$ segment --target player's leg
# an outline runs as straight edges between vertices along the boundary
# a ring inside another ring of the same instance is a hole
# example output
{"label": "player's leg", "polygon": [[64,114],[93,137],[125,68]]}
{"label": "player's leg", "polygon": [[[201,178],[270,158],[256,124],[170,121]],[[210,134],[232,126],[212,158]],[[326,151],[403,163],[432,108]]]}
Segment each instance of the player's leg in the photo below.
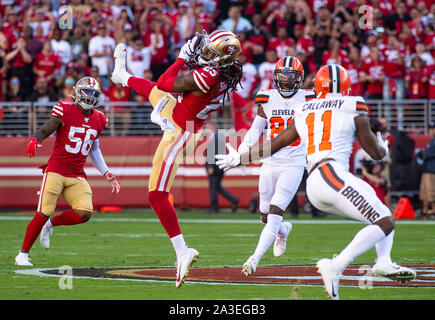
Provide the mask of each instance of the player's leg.
{"label": "player's leg", "polygon": [[338,299],[338,280],[341,274],[354,259],[374,247],[380,241],[384,240],[394,229],[394,222],[388,208],[381,202],[372,188],[362,180],[357,178],[347,171],[340,165],[335,162],[330,162],[322,165],[311,174],[307,180],[307,195],[314,206],[321,210],[349,218],[367,223],[368,225],[359,231],[345,249],[332,259],[323,259],[318,262],[318,268],[324,280],[326,289],[331,298]]}
{"label": "player's leg", "polygon": [[44,174],[40,190],[37,212],[27,226],[22,246],[20,251],[15,260],[15,265],[32,265],[29,260],[28,254],[38,236],[51,215],[54,213],[58,198],[63,189],[63,177],[57,174],[48,172]]}
{"label": "player's leg", "polygon": [[275,191],[277,176],[272,167],[267,164],[263,164],[261,168],[258,185],[259,195],[259,208],[261,215],[261,221],[263,222],[264,226],[259,238],[255,251],[247,260],[243,265],[241,272],[246,276],[248,276],[256,271],[256,269],[262,257],[273,242],[275,240],[277,231],[274,232],[269,229],[276,229],[276,220],[282,220],[282,217],[277,216],[269,219],[270,203],[271,200]]}
{"label": "player's leg", "polygon": [[180,228],[176,212],[169,200],[168,196],[176,174],[177,169],[183,158],[183,151],[191,145],[195,143],[195,138],[193,133],[179,130],[174,131],[165,131],[162,139],[155,153],[153,160],[153,165],[148,187],[149,193],[149,202],[159,219],[162,225],[170,238],[177,257],[177,272],[176,287],[180,287],[184,282],[192,265],[200,254],[194,249],[188,248]]}
{"label": "player's leg", "polygon": [[[304,167],[295,167],[286,168],[279,176],[274,194],[271,201],[271,213],[276,212],[283,216],[286,209],[289,205],[291,201],[296,195],[298,189],[304,173],[305,169]],[[283,221],[280,225],[274,244],[274,257],[280,257],[285,253],[287,238],[292,229],[292,224],[288,221]]]}
{"label": "player's leg", "polygon": [[218,181],[217,182],[218,189],[217,191],[232,204],[232,211],[233,213],[236,212],[238,206],[239,200],[239,199],[230,193],[227,189],[222,186],[222,180],[224,176],[223,172],[222,174],[218,174],[216,177]]}
{"label": "player's leg", "polygon": [[42,247],[48,249],[50,246],[50,238],[53,231],[53,227],[69,225],[75,225],[87,222],[91,217],[93,209],[92,200],[92,191],[87,181],[83,178],[77,178],[65,177],[64,190],[63,188],[62,195],[65,200],[71,207],[71,209],[65,211],[60,214],[50,218],[44,226],[41,232],[40,241]]}

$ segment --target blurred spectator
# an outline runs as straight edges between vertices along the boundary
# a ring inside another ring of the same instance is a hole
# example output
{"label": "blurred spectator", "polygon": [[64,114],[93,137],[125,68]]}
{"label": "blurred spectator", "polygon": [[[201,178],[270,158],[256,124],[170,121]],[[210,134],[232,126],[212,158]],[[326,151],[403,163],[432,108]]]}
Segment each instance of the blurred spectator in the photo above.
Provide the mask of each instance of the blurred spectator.
{"label": "blurred spectator", "polygon": [[265,61],[259,65],[259,67],[258,71],[261,83],[260,84],[260,88],[263,89],[269,89],[274,88],[273,85],[273,74],[278,57],[277,54],[275,50],[267,50],[266,53],[266,61]]}
{"label": "blurred spectator", "polygon": [[423,61],[425,66],[431,65],[435,63],[435,61],[430,52],[426,50],[426,46],[423,42],[419,42],[415,44],[415,54],[408,56],[409,58],[409,64],[408,62],[407,67],[411,67],[411,60],[416,56],[420,57]]}
{"label": "blurred spectator", "polygon": [[130,95],[131,89],[128,87],[124,87],[120,85],[116,85],[112,83],[109,88],[106,94],[110,102],[118,102],[121,104],[115,104],[111,107],[114,113],[115,121],[115,126],[121,125],[121,131],[120,135],[125,136],[128,134],[132,117],[131,114],[131,107],[123,105],[122,102],[126,102],[130,101]]}
{"label": "blurred spectator", "polygon": [[329,36],[326,32],[326,27],[324,26],[319,26],[315,28],[313,40],[314,54],[314,61],[317,67],[321,66],[322,65],[322,61],[323,53],[328,49],[329,45],[329,41],[330,37]]}
{"label": "blurred spectator", "polygon": [[73,102],[73,98],[75,94],[74,91],[75,79],[71,77],[66,77],[63,84],[61,92],[59,94],[59,101],[64,102]]}
{"label": "blurred spectator", "polygon": [[91,57],[92,65],[98,67],[99,75],[101,79],[101,83],[103,88],[108,88],[108,77],[112,70],[113,56],[113,52],[115,48],[116,44],[114,39],[108,34],[107,28],[105,24],[100,24],[98,27],[97,35],[91,38],[89,42],[89,56]]}
{"label": "blurred spectator", "polygon": [[237,88],[237,93],[241,96],[246,99],[253,99],[253,95],[259,81],[257,70],[253,64],[246,61],[246,56],[242,51],[237,59],[243,66],[243,76],[241,81]]}
{"label": "blurred spectator", "polygon": [[[405,98],[405,83],[406,67],[405,63],[406,51],[402,43],[393,35],[388,36],[388,41],[387,45],[383,46],[381,50],[384,57],[385,57],[384,68],[385,76],[383,86],[383,98],[386,100],[391,100],[394,98],[400,100]],[[403,115],[404,113],[402,104],[396,104],[398,127],[403,129]],[[392,120],[392,108],[386,108],[386,117],[390,123]]]}
{"label": "blurred spectator", "polygon": [[33,85],[33,76],[31,66],[32,61],[32,57],[29,53],[26,48],[26,40],[23,38],[19,38],[16,43],[12,44],[12,50],[5,55],[4,62],[10,66],[8,70],[8,75],[10,76],[15,75],[19,77],[21,85],[25,90],[24,94],[27,96],[31,93]]}
{"label": "blurred spectator", "polygon": [[76,25],[67,39],[71,47],[72,58],[75,62],[75,60],[79,59],[80,55],[88,52],[88,41],[84,32],[84,28],[80,25]]}
{"label": "blurred spectator", "polygon": [[142,77],[145,71],[150,70],[151,54],[149,48],[144,47],[142,38],[140,36],[136,36],[133,40],[131,44],[126,47],[127,53],[127,66],[128,70],[133,76],[138,77]]}
{"label": "blurred spectator", "polygon": [[360,76],[359,71],[361,66],[360,53],[359,48],[351,46],[349,54],[349,62],[343,65],[348,72],[351,82],[351,96],[364,96],[364,88],[363,84],[360,80]]}
{"label": "blurred spectator", "polygon": [[406,81],[406,86],[408,93],[408,97],[412,99],[424,99],[427,95],[427,81],[425,81],[424,76],[425,69],[424,68],[425,63],[421,57],[417,55],[412,60],[411,64],[411,68],[408,73],[405,79]]}
{"label": "blurred spectator", "polygon": [[264,48],[266,48],[268,44],[268,35],[267,28],[262,23],[262,14],[255,14],[252,18],[252,22],[253,26],[249,31],[242,33],[246,35],[246,40],[253,43],[256,49],[253,49],[252,56],[252,62],[256,67],[265,60],[265,55]]}
{"label": "blurred spectator", "polygon": [[[19,105],[11,105],[6,108],[4,113],[3,130],[5,130],[5,134],[9,136],[21,136],[27,134],[28,120],[28,111],[26,107]],[[12,76],[9,82],[8,90],[5,99],[8,102],[23,102],[23,93],[20,84],[20,79],[16,76]]]}
{"label": "blurred spectator", "polygon": [[384,166],[383,162],[378,162],[371,160],[366,160],[362,162],[361,174],[361,178],[369,184],[374,190],[377,196],[382,202],[388,206],[387,199],[388,190],[387,185],[387,181],[386,177],[382,175],[383,166]]}
{"label": "blurred spectator", "polygon": [[385,24],[388,29],[393,30],[399,33],[400,33],[403,24],[404,24],[408,23],[411,19],[411,17],[407,12],[406,2],[403,0],[398,0],[400,1],[395,1],[395,12],[391,13],[385,20]]}
{"label": "blurred spectator", "polygon": [[41,53],[37,54],[35,60],[33,64],[33,71],[35,75],[35,84],[41,80],[45,81],[48,88],[54,88],[55,78],[60,73],[61,63],[58,56],[54,53],[51,46],[50,41],[47,40],[43,45]]}
{"label": "blurred spectator", "polygon": [[31,114],[30,119],[29,119],[32,123],[36,123],[36,127],[40,127],[50,116],[50,108],[53,106],[48,103],[50,102],[58,100],[58,96],[52,88],[48,88],[46,80],[43,78],[39,78],[36,83],[36,86],[30,97],[30,101],[36,103],[36,112]]}
{"label": "blurred spectator", "polygon": [[367,99],[383,99],[383,81],[385,76],[384,71],[384,65],[380,55],[378,47],[372,46],[370,49],[370,54],[362,63],[359,75],[360,81],[366,84]]}
{"label": "blurred spectator", "polygon": [[55,26],[55,19],[50,12],[46,12],[42,6],[43,1],[39,0],[33,1],[33,5],[26,13],[24,19],[24,28],[28,25],[32,28],[35,36],[41,38],[41,40],[46,40],[50,37],[53,30]]}
{"label": "blurred spectator", "polygon": [[435,217],[435,122],[431,122],[429,125],[429,134],[431,139],[426,148],[418,155],[424,160],[423,169],[423,173],[421,178],[420,191],[420,199],[423,203],[422,213],[422,217],[424,218],[428,217],[432,219]]}
{"label": "blurred spectator", "polygon": [[[55,29],[53,33],[53,37],[50,42],[53,53],[59,57],[61,64],[60,75],[63,75],[65,72],[65,67],[68,63],[72,62],[73,57],[72,54],[72,49],[70,43],[63,39],[64,35],[62,30],[58,29]],[[67,35],[66,32],[65,35]]]}
{"label": "blurred spectator", "polygon": [[[182,39],[183,44],[184,43],[191,38],[194,32],[195,28],[195,19],[193,10],[191,9],[188,1],[180,1],[178,4],[178,11],[174,18],[174,23],[173,21],[175,27],[178,31]],[[198,31],[202,33],[202,29]]]}
{"label": "blurred spectator", "polygon": [[295,43],[293,39],[288,37],[288,32],[286,26],[281,26],[283,27],[279,27],[277,33],[277,37],[272,38],[269,43],[267,49],[268,50],[275,50],[278,56],[278,57],[282,57],[286,56],[286,53],[290,46],[291,46]]}
{"label": "blurred spectator", "polygon": [[239,33],[249,31],[252,27],[252,25],[250,21],[242,16],[242,10],[240,5],[233,5],[229,8],[228,13],[228,18],[222,21],[222,22],[219,27],[220,29],[224,29],[230,31],[234,33]]}
{"label": "blurred spectator", "polygon": [[[151,53],[151,70],[153,74],[155,82],[159,78],[162,73],[166,70],[169,60],[169,56],[168,49],[169,45],[168,40],[170,29],[170,25],[164,23],[165,20],[160,19],[156,17],[152,17],[148,27],[148,25],[146,25],[145,29],[141,30],[144,46],[149,48]],[[144,20],[143,16],[141,19]]]}

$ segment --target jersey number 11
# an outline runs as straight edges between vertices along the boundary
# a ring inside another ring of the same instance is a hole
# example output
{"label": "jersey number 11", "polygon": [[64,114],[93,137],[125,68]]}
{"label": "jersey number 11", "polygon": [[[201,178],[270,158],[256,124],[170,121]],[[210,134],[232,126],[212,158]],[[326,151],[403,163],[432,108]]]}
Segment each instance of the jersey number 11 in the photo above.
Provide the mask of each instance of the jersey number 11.
{"label": "jersey number 11", "polygon": [[[321,142],[318,146],[318,151],[331,150],[332,146],[330,141],[331,125],[332,111],[327,109],[322,115],[321,120],[323,123],[323,130]],[[314,131],[315,113],[309,113],[306,119],[306,124],[308,128],[308,143],[307,154],[310,155],[316,151],[316,147],[314,144]]]}

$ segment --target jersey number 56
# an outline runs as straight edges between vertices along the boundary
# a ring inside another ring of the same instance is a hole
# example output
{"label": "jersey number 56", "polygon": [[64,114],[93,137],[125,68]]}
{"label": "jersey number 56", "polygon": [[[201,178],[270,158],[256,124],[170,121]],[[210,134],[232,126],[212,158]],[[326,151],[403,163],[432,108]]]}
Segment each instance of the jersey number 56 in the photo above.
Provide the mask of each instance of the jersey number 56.
{"label": "jersey number 56", "polygon": [[[86,129],[82,127],[77,127],[71,126],[68,136],[69,140],[76,145],[72,146],[70,144],[66,144],[65,147],[66,151],[71,153],[76,154],[80,152],[85,156],[87,156],[92,146],[93,141],[90,136],[97,137],[97,131],[93,129]],[[86,133],[84,139],[83,139],[75,135],[77,134]]]}

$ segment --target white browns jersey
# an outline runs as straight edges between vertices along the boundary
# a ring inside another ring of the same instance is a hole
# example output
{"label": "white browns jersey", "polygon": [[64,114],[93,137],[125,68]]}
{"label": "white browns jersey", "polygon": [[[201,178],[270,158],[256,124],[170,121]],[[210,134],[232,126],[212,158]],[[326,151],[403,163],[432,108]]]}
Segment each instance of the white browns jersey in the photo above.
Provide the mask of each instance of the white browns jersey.
{"label": "white browns jersey", "polygon": [[313,166],[323,159],[331,158],[338,162],[348,169],[349,167],[349,160],[355,139],[355,133],[356,129],[354,119],[358,115],[368,116],[368,107],[362,97],[347,96],[343,96],[339,94],[329,94],[326,98],[318,99],[313,99],[306,103],[298,105],[295,114],[294,118],[296,129],[303,144],[305,145],[307,157],[307,170],[310,171]]}
{"label": "white browns jersey", "polygon": [[[269,89],[265,90],[261,90],[257,93],[255,101],[257,105],[261,105],[267,118],[267,139],[272,139],[289,126],[293,119],[296,107],[305,103],[311,99],[315,98],[314,93],[310,91],[300,90],[293,96],[290,98],[285,98],[275,89]],[[299,138],[297,141],[283,148],[269,157],[262,160],[263,163],[267,163],[272,165],[285,166],[306,166],[305,148],[306,149]]]}

